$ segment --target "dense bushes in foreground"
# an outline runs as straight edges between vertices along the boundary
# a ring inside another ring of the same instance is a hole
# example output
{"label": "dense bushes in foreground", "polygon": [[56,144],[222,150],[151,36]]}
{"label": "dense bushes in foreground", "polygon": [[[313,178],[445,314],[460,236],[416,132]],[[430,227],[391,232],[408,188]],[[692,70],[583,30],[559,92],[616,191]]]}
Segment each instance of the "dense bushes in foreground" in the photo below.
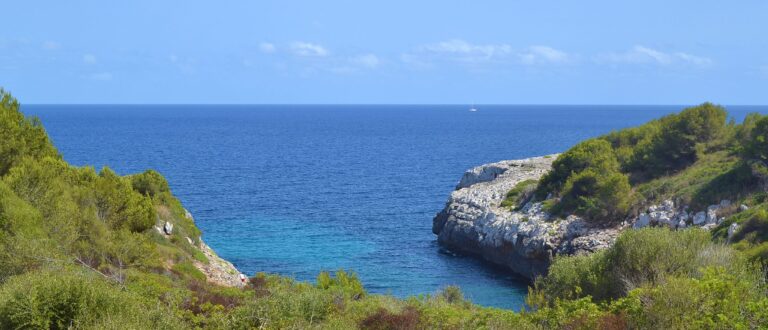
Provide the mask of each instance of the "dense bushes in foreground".
{"label": "dense bushes in foreground", "polygon": [[[624,232],[612,248],[592,255],[556,258],[549,276],[537,280],[528,297],[528,309],[520,312],[480,307],[466,300],[458,287],[448,287],[435,294],[402,299],[367,293],[353,272],[320,273],[315,284],[260,273],[244,288],[221,287],[207,282],[199,267],[210,261],[199,251],[200,232],[159,173],[152,171],[123,177],[106,168],[98,172],[89,167],[73,167],[62,160],[38,122],[20,115],[18,103],[8,94],[0,91],[0,306],[0,329],[490,329],[759,328],[768,325],[768,307],[764,273],[758,263],[766,252],[766,197],[755,194],[748,196],[751,209],[731,217],[715,231],[715,240],[702,230],[670,231],[662,228]],[[537,185],[556,191],[562,210],[576,210],[595,219],[605,219],[626,211],[632,200],[626,196],[664,194],[692,182],[686,176],[703,177],[710,181],[741,160],[721,156],[725,149],[699,154],[701,143],[723,136],[719,108],[706,104],[702,109],[660,120],[648,127],[616,133],[607,138],[584,142],[559,158],[553,173]],[[743,148],[734,147],[732,153],[749,160],[740,174],[753,178],[753,169],[766,165],[761,150],[766,127],[761,116],[754,116],[732,135]],[[525,182],[508,195],[508,206],[516,206],[533,196],[536,182]],[[660,168],[638,165],[638,159],[667,153]],[[723,233],[730,223],[741,223],[741,229],[729,241]],[[690,195],[713,196],[704,179]],[[691,174],[671,180],[658,175],[671,170]],[[170,236],[154,228],[167,222],[175,225]],[[677,145],[659,146],[660,141]],[[744,188],[734,184],[733,191]]]}

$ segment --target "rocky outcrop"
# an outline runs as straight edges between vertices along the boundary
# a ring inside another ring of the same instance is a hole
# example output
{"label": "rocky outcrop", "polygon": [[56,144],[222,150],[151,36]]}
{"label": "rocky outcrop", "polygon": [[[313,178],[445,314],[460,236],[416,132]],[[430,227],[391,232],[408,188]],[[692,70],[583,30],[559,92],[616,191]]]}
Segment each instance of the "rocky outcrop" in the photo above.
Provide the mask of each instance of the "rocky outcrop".
{"label": "rocky outcrop", "polygon": [[[607,227],[596,226],[574,215],[564,218],[553,218],[543,210],[541,202],[529,202],[517,211],[500,205],[507,193],[520,182],[532,179],[537,180],[550,170],[556,155],[517,160],[503,161],[476,167],[465,172],[443,210],[438,213],[433,220],[433,231],[441,245],[451,250],[479,256],[490,262],[503,266],[529,279],[546,272],[555,255],[590,253],[611,246],[620,232],[625,229],[652,226],[664,226],[674,229],[697,227],[711,229],[722,223],[730,213],[749,209],[746,205],[732,206],[730,200],[723,200],[702,210],[690,210],[690,206],[677,204],[672,200],[665,200],[658,204],[651,205],[636,216],[628,218],[620,224]],[[738,225],[732,225],[728,230],[729,239],[738,229]]]}
{"label": "rocky outcrop", "polygon": [[633,224],[633,228],[640,228],[653,225],[660,226],[666,226],[675,229],[682,229],[691,226],[698,226],[706,229],[710,229],[722,223],[725,219],[725,213],[730,212],[731,202],[728,200],[723,200],[718,204],[709,205],[705,210],[697,211],[689,211],[689,206],[685,205],[677,205],[673,200],[665,200],[661,204],[649,206],[647,210],[631,221]]}
{"label": "rocky outcrop", "polygon": [[200,249],[208,260],[208,264],[197,261],[195,261],[195,266],[206,275],[208,282],[222,286],[235,287],[241,287],[245,286],[245,282],[241,280],[244,278],[232,263],[220,257],[207,245],[201,240],[200,243]]}
{"label": "rocky outcrop", "polygon": [[[208,246],[200,237],[197,244],[191,237],[186,237],[186,241],[203,253],[207,260],[207,264],[198,260],[194,260],[194,266],[206,276],[208,282],[221,286],[234,287],[241,287],[245,286],[244,277],[238,269],[230,262],[218,256],[213,249]],[[185,216],[194,222],[192,214],[185,210]]]}
{"label": "rocky outcrop", "polygon": [[539,202],[527,204],[518,211],[500,205],[507,192],[520,182],[531,179],[537,180],[551,169],[551,165],[557,155],[518,160],[504,161],[476,167],[467,171],[451,195],[445,207],[433,220],[433,231],[437,236],[440,244],[452,250],[480,256],[486,260],[505,267],[530,279],[546,272],[554,256],[558,254],[575,254],[592,252],[610,246],[623,226],[609,228],[595,227],[575,215],[562,219],[552,219]]}

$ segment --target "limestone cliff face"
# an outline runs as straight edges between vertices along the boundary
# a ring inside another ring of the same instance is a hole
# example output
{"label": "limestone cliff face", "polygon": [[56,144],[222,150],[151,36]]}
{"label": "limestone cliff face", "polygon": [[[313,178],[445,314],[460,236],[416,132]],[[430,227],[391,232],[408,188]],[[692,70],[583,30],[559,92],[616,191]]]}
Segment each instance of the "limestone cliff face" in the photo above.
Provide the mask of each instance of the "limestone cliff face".
{"label": "limestone cliff face", "polygon": [[572,254],[592,252],[610,246],[618,234],[627,225],[608,228],[593,227],[579,217],[570,216],[565,219],[554,219],[542,209],[541,203],[528,203],[519,211],[513,211],[509,208],[499,206],[507,192],[521,181],[540,178],[549,171],[557,155],[517,160],[503,161],[476,167],[467,171],[451,195],[444,209],[437,214],[433,221],[433,231],[442,245],[452,250],[480,256],[488,261],[505,267],[529,279],[546,272],[555,254]]}
{"label": "limestone cliff face", "polygon": [[[186,241],[205,256],[208,262],[207,263],[196,260],[193,260],[194,266],[206,276],[208,282],[217,285],[231,287],[244,287],[245,283],[243,280],[244,276],[232,263],[218,256],[213,249],[206,244],[201,237],[195,240],[189,237],[185,237]],[[164,224],[156,226],[156,230],[168,240],[173,233],[173,224],[169,222],[165,222]],[[185,209],[185,216],[194,223],[194,218],[190,212]]]}

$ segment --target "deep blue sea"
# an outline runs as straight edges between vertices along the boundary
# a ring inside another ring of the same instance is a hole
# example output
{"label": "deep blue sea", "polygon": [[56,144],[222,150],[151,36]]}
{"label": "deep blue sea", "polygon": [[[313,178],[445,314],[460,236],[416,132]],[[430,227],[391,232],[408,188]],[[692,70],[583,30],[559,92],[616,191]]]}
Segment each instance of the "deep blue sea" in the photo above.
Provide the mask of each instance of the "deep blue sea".
{"label": "deep blue sea", "polygon": [[[65,159],[75,165],[109,166],[123,175],[154,168],[166,176],[174,192],[195,217],[207,243],[247,274],[264,271],[312,281],[321,270],[350,269],[358,273],[369,291],[404,296],[433,293],[450,284],[460,285],[469,299],[482,305],[521,309],[528,284],[517,277],[470,257],[458,256],[442,251],[431,232],[432,217],[441,209],[464,170],[483,163],[561,152],[579,141],[680,110],[683,106],[479,106],[478,112],[469,112],[467,106],[269,105],[246,106],[148,105],[22,105],[23,112],[39,116]],[[747,112],[768,112],[768,107],[728,107],[739,122]]]}

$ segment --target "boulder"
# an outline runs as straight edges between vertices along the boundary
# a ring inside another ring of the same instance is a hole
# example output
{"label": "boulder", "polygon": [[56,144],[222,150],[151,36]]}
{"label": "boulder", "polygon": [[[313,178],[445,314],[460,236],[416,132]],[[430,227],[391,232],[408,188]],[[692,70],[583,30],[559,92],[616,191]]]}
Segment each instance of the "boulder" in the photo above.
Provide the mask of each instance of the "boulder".
{"label": "boulder", "polygon": [[646,213],[642,213],[638,218],[633,225],[633,228],[637,229],[645,227],[649,225],[650,225],[650,223],[651,217]]}
{"label": "boulder", "polygon": [[730,241],[733,235],[735,234],[739,227],[739,224],[735,223],[733,223],[728,227],[727,234],[727,239]]}
{"label": "boulder", "polygon": [[717,217],[717,210],[719,209],[719,205],[711,205],[707,208],[706,215],[706,223],[709,224],[713,224],[717,223],[718,218]]}
{"label": "boulder", "polygon": [[702,211],[697,213],[693,216],[693,224],[696,225],[702,225],[706,223],[707,221],[707,213]]}
{"label": "boulder", "polygon": [[169,222],[166,221],[163,227],[163,230],[166,235],[171,235],[173,231],[173,224]]}

